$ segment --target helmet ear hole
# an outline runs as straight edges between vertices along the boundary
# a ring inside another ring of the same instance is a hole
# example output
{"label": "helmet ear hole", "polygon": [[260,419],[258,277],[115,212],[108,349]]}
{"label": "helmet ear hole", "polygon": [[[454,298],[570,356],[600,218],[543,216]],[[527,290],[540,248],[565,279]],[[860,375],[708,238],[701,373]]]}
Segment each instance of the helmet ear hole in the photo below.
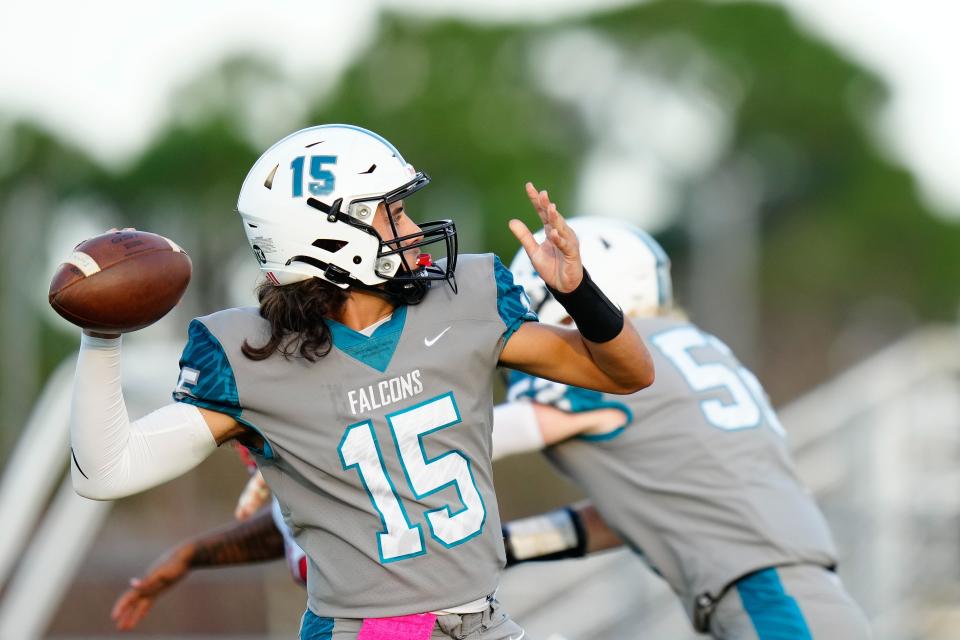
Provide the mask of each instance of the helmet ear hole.
{"label": "helmet ear hole", "polygon": [[311,245],[330,253],[336,253],[349,243],[343,240],[327,239],[317,239]]}

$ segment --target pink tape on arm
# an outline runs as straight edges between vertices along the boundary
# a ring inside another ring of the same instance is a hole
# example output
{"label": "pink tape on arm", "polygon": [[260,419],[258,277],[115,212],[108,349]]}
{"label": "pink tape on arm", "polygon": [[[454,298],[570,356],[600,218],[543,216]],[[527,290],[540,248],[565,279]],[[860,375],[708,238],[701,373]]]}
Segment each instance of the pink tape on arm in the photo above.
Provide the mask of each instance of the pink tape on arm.
{"label": "pink tape on arm", "polygon": [[427,640],[431,637],[437,615],[430,613],[394,617],[365,619],[362,624],[356,640]]}

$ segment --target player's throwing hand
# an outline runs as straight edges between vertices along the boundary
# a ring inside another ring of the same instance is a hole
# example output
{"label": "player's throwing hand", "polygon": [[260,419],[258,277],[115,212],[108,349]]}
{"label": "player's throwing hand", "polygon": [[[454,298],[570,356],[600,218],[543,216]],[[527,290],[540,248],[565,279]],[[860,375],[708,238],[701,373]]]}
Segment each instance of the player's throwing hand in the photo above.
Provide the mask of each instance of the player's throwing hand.
{"label": "player's throwing hand", "polygon": [[538,191],[529,181],[526,185],[526,192],[544,227],[545,236],[542,243],[538,243],[529,229],[522,221],[514,219],[509,222],[510,229],[524,248],[537,272],[548,286],[562,293],[568,293],[577,288],[583,277],[583,269],[577,236],[559,213],[555,204],[550,199],[547,190]]}

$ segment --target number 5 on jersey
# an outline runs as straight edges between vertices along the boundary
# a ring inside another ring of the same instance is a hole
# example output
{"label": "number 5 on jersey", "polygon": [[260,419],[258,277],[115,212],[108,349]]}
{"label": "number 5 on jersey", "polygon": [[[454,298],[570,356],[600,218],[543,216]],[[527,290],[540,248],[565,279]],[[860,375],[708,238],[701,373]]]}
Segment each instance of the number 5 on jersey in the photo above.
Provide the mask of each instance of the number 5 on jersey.
{"label": "number 5 on jersey", "polygon": [[[473,479],[470,459],[459,450],[449,451],[434,458],[429,458],[424,447],[424,438],[437,431],[461,424],[460,416],[452,393],[448,393],[386,416],[407,483],[418,500],[451,486],[455,488],[463,507],[454,512],[448,505],[424,513],[432,537],[447,548],[466,542],[482,531],[486,515],[485,505]],[[426,553],[421,525],[412,523],[388,474],[372,423],[368,420],[348,427],[338,448],[344,470],[355,468],[376,512],[380,517],[384,529],[376,535],[381,562],[386,563],[413,557]]]}
{"label": "number 5 on jersey", "polygon": [[[653,337],[651,341],[677,368],[692,390],[699,392],[724,389],[729,393],[730,401],[723,401],[716,398],[706,399],[699,404],[707,422],[717,428],[730,431],[756,427],[761,423],[761,417],[777,433],[782,436],[786,435],[759,382],[752,372],[737,363],[729,347],[712,335],[706,334],[691,326],[670,330]],[[735,363],[700,363],[691,353],[692,349],[710,347]]]}

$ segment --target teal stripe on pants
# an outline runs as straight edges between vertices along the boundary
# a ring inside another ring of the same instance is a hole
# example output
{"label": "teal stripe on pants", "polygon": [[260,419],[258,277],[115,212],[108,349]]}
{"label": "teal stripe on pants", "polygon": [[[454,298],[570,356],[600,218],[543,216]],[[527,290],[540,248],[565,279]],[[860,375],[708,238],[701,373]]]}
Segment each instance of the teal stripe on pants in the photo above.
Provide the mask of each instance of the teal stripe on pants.
{"label": "teal stripe on pants", "polygon": [[302,618],[299,636],[300,640],[331,640],[334,626],[334,619],[332,618],[318,616],[308,609],[305,612]]}
{"label": "teal stripe on pants", "polygon": [[768,568],[752,574],[738,581],[736,587],[744,607],[755,629],[760,640],[814,640],[801,611],[795,599],[785,592],[776,568]]}

